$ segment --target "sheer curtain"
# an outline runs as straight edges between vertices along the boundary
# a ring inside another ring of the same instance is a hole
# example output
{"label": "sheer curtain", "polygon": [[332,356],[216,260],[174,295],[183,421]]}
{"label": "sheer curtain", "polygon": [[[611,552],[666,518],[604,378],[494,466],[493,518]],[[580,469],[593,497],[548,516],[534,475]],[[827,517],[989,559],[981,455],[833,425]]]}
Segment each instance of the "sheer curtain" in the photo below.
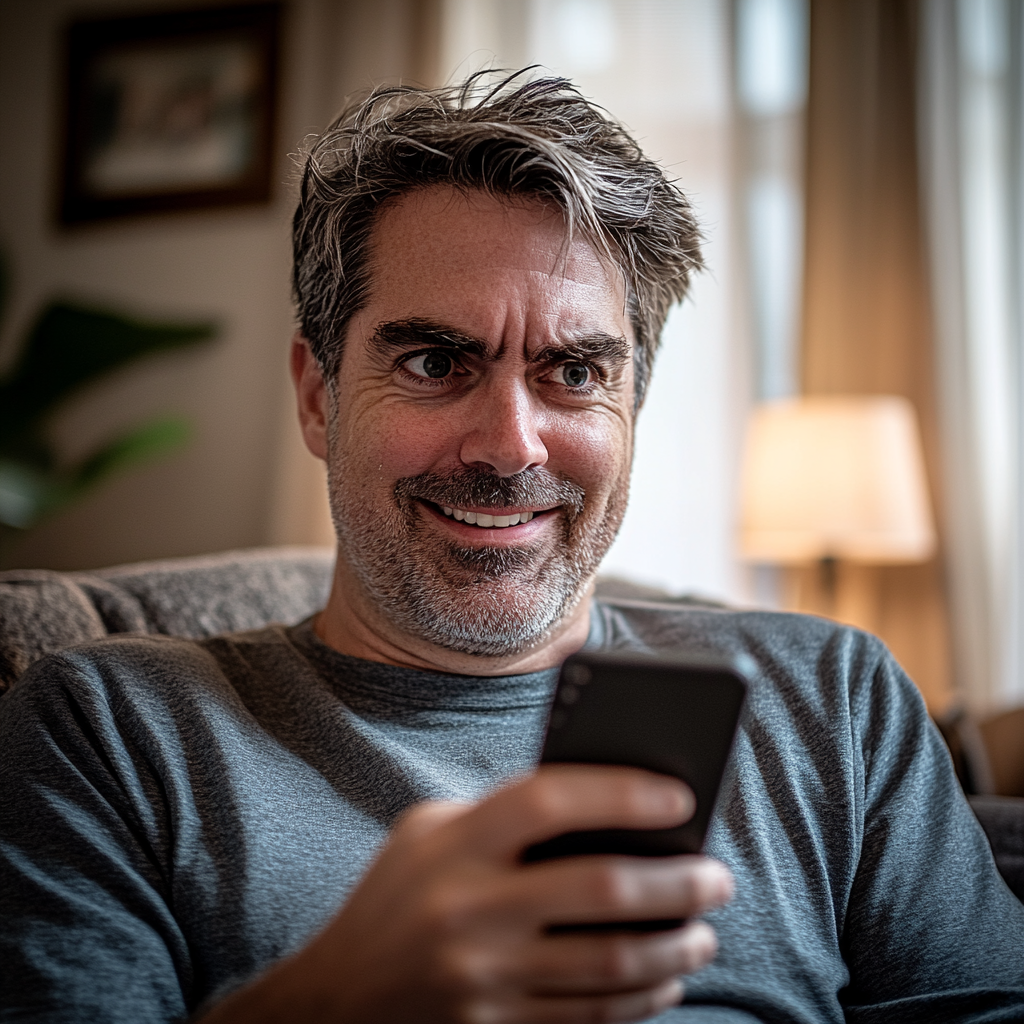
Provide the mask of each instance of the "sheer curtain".
{"label": "sheer curtain", "polygon": [[920,111],[921,167],[926,197],[936,329],[941,434],[943,444],[948,577],[956,679],[968,703],[981,712],[1024,701],[1024,343],[1024,154],[1022,148],[1024,6],[1014,0],[923,0],[921,7]]}
{"label": "sheer curtain", "polygon": [[743,239],[750,293],[750,318],[755,364],[754,393],[761,400],[784,398],[799,392],[799,350],[801,278],[803,268],[805,124],[808,82],[808,0],[738,0],[735,6],[735,74],[737,101],[737,184],[741,196]]}
{"label": "sheer curtain", "polygon": [[[747,328],[753,363],[752,396],[759,401],[786,398],[799,392],[800,328],[805,223],[804,176],[808,73],[808,0],[738,0],[734,3],[735,165],[734,175],[740,225],[739,239],[747,293]],[[755,564],[747,568],[747,582],[753,603],[767,607],[782,606],[783,578],[779,567]]]}

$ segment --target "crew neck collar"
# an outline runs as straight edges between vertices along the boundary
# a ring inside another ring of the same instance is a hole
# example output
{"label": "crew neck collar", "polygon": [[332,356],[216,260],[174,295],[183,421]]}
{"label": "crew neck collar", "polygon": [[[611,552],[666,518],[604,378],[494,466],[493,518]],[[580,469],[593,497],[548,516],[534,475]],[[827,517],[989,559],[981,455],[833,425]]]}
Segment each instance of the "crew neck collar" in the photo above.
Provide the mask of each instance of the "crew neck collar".
{"label": "crew neck collar", "polygon": [[429,708],[438,707],[489,710],[539,706],[550,702],[558,672],[556,668],[530,673],[501,676],[478,676],[443,673],[420,669],[402,667],[346,655],[332,648],[318,637],[313,627],[313,616],[289,630],[293,643],[312,661],[341,697],[360,695]]}

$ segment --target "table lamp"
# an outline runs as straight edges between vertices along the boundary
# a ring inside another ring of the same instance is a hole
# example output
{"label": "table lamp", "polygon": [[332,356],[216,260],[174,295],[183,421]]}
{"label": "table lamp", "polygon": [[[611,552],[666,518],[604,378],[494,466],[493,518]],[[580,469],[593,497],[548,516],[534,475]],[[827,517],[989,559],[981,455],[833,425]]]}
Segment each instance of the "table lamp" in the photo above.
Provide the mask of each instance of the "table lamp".
{"label": "table lamp", "polygon": [[932,555],[936,541],[928,497],[921,446],[913,409],[906,399],[890,396],[816,396],[765,403],[755,408],[749,426],[742,469],[740,549],[747,561],[794,567],[819,565],[819,611],[870,629],[874,624],[872,578],[845,567],[922,562]]}

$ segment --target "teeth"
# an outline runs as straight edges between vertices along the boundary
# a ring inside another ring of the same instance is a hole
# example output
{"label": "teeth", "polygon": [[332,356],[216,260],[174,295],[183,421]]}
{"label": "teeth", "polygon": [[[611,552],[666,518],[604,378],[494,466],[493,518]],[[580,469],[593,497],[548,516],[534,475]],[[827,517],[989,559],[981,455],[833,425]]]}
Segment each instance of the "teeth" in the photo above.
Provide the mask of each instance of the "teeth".
{"label": "teeth", "polygon": [[462,521],[485,528],[503,528],[529,522],[534,516],[535,512],[525,512],[506,515],[495,515],[484,513],[469,512],[453,507],[441,506],[443,512],[446,516],[453,517],[458,521]]}

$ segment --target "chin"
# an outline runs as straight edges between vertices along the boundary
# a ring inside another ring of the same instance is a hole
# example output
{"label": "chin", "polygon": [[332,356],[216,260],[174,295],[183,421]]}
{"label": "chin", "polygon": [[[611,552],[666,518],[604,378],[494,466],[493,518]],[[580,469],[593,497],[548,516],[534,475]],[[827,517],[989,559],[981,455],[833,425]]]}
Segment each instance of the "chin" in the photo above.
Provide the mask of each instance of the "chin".
{"label": "chin", "polygon": [[482,657],[497,657],[518,655],[543,644],[565,618],[578,604],[587,590],[589,579],[567,592],[564,588],[528,588],[505,581],[491,581],[456,593],[435,591],[423,600],[414,598],[395,611],[406,620],[403,624],[406,630],[433,644],[455,652]]}
{"label": "chin", "polygon": [[380,566],[354,565],[358,578],[391,622],[404,632],[448,650],[483,657],[514,656],[542,644],[587,593],[592,573],[566,559],[564,554],[538,563],[537,554],[526,550],[450,548],[438,558],[403,558],[400,570],[380,572]]}

